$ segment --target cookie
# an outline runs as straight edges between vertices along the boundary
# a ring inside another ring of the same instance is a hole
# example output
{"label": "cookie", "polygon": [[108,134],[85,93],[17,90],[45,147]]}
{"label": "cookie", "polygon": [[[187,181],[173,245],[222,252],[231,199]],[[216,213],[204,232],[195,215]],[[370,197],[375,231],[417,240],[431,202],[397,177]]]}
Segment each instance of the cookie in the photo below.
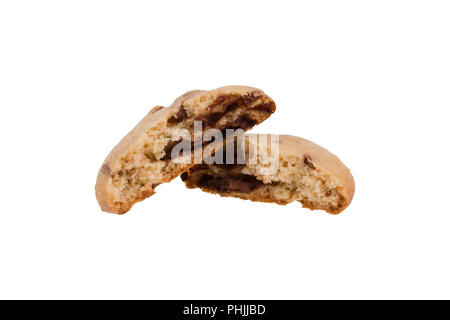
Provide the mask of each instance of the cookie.
{"label": "cookie", "polygon": [[[121,214],[126,213],[135,203],[153,195],[157,186],[162,183],[170,181],[188,169],[193,165],[193,161],[183,161],[188,163],[181,163],[173,159],[172,149],[179,141],[171,140],[175,133],[183,130],[193,137],[194,121],[201,124],[203,131],[210,128],[216,128],[223,132],[227,129],[239,129],[247,130],[268,118],[275,110],[275,102],[261,90],[255,88],[243,86],[227,86],[209,91],[196,90],[185,93],[174,101],[171,106],[166,108],[161,106],[154,107],[136,126],[110,153],[106,158],[98,174],[95,190],[98,203],[103,211]],[[193,154],[176,154],[175,157],[187,157],[192,159]],[[200,148],[205,148],[209,143],[204,143]]]}
{"label": "cookie", "polygon": [[[188,188],[199,188],[203,191],[227,197],[235,197],[248,200],[275,203],[283,205],[297,200],[306,208],[324,210],[335,215],[341,212],[351,203],[355,188],[354,181],[349,169],[333,154],[313,142],[298,137],[286,135],[262,135],[246,134],[239,146],[236,142],[232,148],[234,156],[233,164],[198,164],[181,175],[182,179]],[[237,149],[242,149],[245,156],[243,164],[236,163]],[[216,152],[224,152],[226,157],[227,148]],[[278,139],[278,148],[275,144]]]}

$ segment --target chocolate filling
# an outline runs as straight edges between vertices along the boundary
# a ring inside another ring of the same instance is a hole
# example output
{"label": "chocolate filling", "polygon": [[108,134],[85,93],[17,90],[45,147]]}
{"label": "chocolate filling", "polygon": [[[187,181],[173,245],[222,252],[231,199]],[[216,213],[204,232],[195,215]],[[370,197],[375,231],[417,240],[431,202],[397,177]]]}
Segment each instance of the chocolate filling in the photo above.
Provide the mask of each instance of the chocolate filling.
{"label": "chocolate filling", "polygon": [[264,185],[264,183],[258,180],[254,176],[242,174],[235,176],[219,177],[215,177],[211,175],[206,174],[201,177],[197,183],[199,187],[216,191],[220,193],[224,193],[236,191],[244,193],[248,193],[252,192],[256,190]]}
{"label": "chocolate filling", "polygon": [[[219,106],[226,106],[224,111],[213,112],[197,116],[194,120],[202,121],[203,129],[214,127],[220,119],[222,119],[226,114],[235,110],[244,105],[250,104],[260,97],[257,93],[246,95],[241,97],[231,94],[218,96],[208,107],[211,110]],[[219,128],[225,135],[225,129],[240,129],[247,130],[258,123],[255,119],[250,118],[248,114],[244,114],[235,120]],[[166,121],[170,125],[178,124],[189,117],[183,105],[181,105],[177,112]],[[273,113],[275,106],[273,102],[266,103],[263,103],[250,110],[256,110],[268,113]],[[173,148],[179,141],[170,141],[164,149],[165,155],[159,160],[171,160],[171,152]],[[203,142],[202,146],[206,145],[209,142]],[[190,149],[193,150],[194,146]],[[181,154],[176,156],[181,156]]]}
{"label": "chocolate filling", "polygon": [[256,110],[261,111],[268,113],[273,113],[274,111],[274,103],[270,102],[266,103],[264,103],[259,105],[252,109],[252,110]]}
{"label": "chocolate filling", "polygon": [[232,103],[227,107],[226,112],[231,112],[237,109],[238,109],[238,106],[239,108],[241,102],[240,101],[236,101]]}
{"label": "chocolate filling", "polygon": [[189,174],[186,170],[186,172],[183,172],[180,177],[181,177],[181,180],[184,181],[188,180],[189,178]]}
{"label": "chocolate filling", "polygon": [[227,112],[214,112],[207,115],[203,115],[199,116],[194,120],[201,121],[202,121],[202,126],[205,127],[211,127],[215,125],[225,114]]}
{"label": "chocolate filling", "polygon": [[228,173],[234,170],[235,171],[241,169],[246,165],[244,164],[237,164],[237,160],[235,159],[233,164],[226,164],[228,163],[220,164],[212,164],[212,166],[215,166],[221,169],[225,172]]}
{"label": "chocolate filling", "polygon": [[[236,95],[229,94],[227,95],[221,95],[216,98],[215,99],[209,106],[208,108],[212,110],[213,109],[217,107],[217,106],[224,105],[224,104],[232,102],[236,97]],[[228,100],[230,101],[227,101]]]}
{"label": "chocolate filling", "polygon": [[[237,109],[243,105],[249,105],[260,97],[256,95],[248,95],[239,97],[237,100],[233,101],[236,97],[233,95],[224,95],[218,97],[213,101],[209,107],[211,110],[221,105],[225,105],[228,103],[224,111],[219,112],[215,112],[208,114],[198,116],[195,120],[202,121],[203,127],[212,127],[222,118],[228,113],[233,111]],[[245,130],[255,125],[258,122],[247,115],[244,115],[234,121],[234,122],[227,126],[227,128],[236,129],[240,128]],[[268,113],[274,113],[274,102],[269,102],[267,103],[263,103],[250,110],[256,110]]]}
{"label": "chocolate filling", "polygon": [[254,126],[257,122],[256,120],[250,118],[246,115],[243,115],[243,116],[237,119],[230,124],[229,127],[233,129],[241,129],[245,130],[249,128]]}

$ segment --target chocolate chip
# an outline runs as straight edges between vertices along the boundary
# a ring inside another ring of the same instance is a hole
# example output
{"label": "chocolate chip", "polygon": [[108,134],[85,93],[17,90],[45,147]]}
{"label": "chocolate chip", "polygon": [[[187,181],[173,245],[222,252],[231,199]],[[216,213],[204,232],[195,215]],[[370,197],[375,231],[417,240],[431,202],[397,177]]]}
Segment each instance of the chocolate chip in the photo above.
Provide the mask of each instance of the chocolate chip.
{"label": "chocolate chip", "polygon": [[312,159],[310,155],[305,155],[303,160],[304,164],[308,166],[308,167],[312,169],[316,169],[313,163],[312,164]]}
{"label": "chocolate chip", "polygon": [[111,175],[111,170],[109,166],[105,164],[105,165],[102,166],[101,169],[102,174],[107,175]]}
{"label": "chocolate chip", "polygon": [[169,118],[167,122],[172,125],[175,124],[176,124],[184,120],[188,117],[188,115],[183,105],[180,107],[176,114]]}
{"label": "chocolate chip", "polygon": [[261,92],[257,91],[253,91],[255,92],[251,92],[250,94],[244,95],[241,98],[242,102],[246,104],[249,104],[253,102],[257,99],[261,97]]}
{"label": "chocolate chip", "polygon": [[181,106],[176,115],[178,120],[180,121],[185,119],[188,116],[186,111],[184,107],[185,106]]}

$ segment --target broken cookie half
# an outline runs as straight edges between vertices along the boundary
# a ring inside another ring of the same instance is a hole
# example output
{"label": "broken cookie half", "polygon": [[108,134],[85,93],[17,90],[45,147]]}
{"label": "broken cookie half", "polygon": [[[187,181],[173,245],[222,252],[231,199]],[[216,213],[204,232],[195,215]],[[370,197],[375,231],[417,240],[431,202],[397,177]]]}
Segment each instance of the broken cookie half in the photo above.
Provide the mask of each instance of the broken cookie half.
{"label": "broken cookie half", "polygon": [[[333,214],[339,214],[351,203],[355,188],[354,181],[349,169],[333,154],[313,142],[297,137],[285,135],[246,134],[240,141],[235,141],[231,147],[218,150],[215,154],[215,158],[224,160],[219,164],[212,159],[207,163],[196,165],[180,176],[188,188],[199,188],[204,191],[222,196],[235,197],[255,201],[276,203],[283,205],[295,201],[301,202],[304,207],[311,209],[321,209]],[[239,157],[239,152],[243,157]]]}
{"label": "broken cookie half", "polygon": [[[261,90],[255,88],[243,86],[227,86],[209,91],[198,90],[187,92],[175,100],[170,107],[165,108],[159,106],[152,109],[137,125],[110,153],[106,158],[98,174],[96,186],[96,197],[103,211],[121,214],[125,213],[136,203],[154,194],[155,187],[162,183],[170,181],[194,165],[194,152],[177,151],[176,147],[182,140],[195,141],[194,132],[194,127],[199,128],[200,134],[206,130],[214,128],[223,133],[228,129],[241,129],[245,131],[268,118],[276,109],[274,101]],[[207,141],[191,147],[204,149],[211,144]],[[215,148],[209,148],[209,152],[214,152]]]}

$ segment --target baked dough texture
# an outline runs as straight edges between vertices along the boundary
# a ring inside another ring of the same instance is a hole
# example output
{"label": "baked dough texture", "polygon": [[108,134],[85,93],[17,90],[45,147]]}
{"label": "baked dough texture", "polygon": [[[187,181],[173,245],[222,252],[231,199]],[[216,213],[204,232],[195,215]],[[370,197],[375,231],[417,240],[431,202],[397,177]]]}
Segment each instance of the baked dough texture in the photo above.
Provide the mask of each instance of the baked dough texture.
{"label": "baked dough texture", "polygon": [[[180,176],[188,188],[199,188],[203,191],[228,197],[235,197],[248,200],[275,203],[283,205],[298,200],[305,208],[324,210],[332,214],[337,214],[341,212],[351,203],[355,188],[354,181],[349,169],[336,156],[313,142],[298,137],[287,135],[261,135],[247,134],[240,144],[234,141],[233,153],[237,154],[238,144],[245,154],[245,164],[198,164],[187,171]],[[278,136],[278,152],[276,152],[271,143],[260,143],[264,141],[269,141]],[[272,161],[267,160],[272,157]]]}
{"label": "baked dough texture", "polygon": [[[106,158],[99,171],[95,188],[97,200],[103,211],[120,214],[126,213],[135,203],[149,197],[155,193],[155,187],[162,183],[170,181],[188,169],[193,165],[194,161],[178,161],[174,161],[171,153],[172,149],[179,141],[170,140],[178,130],[188,131],[193,142],[194,120],[201,121],[203,129],[216,128],[222,131],[241,128],[245,131],[268,118],[275,110],[275,103],[262,90],[244,86],[226,86],[210,91],[195,90],[186,93],[178,98],[167,108],[160,106],[154,107],[136,126],[110,153]],[[193,158],[193,154],[180,154],[179,157]],[[205,142],[201,148],[207,148]]]}

